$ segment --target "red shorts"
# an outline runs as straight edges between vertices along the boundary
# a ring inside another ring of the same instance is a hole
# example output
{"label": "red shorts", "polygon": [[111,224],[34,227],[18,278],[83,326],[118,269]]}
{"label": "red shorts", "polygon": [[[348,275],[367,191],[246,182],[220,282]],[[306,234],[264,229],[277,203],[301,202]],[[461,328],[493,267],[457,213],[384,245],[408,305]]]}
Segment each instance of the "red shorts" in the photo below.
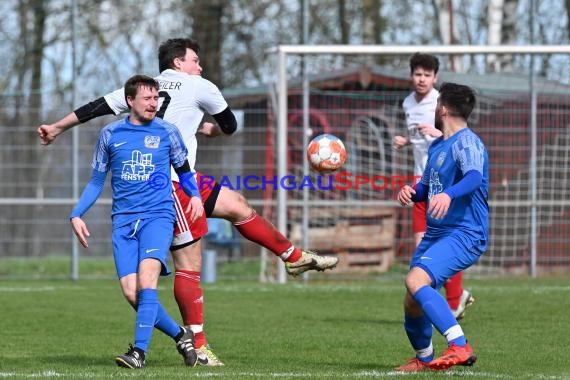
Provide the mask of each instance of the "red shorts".
{"label": "red shorts", "polygon": [[208,230],[207,221],[207,217],[211,216],[220,190],[220,185],[210,178],[212,177],[202,178],[203,174],[197,172],[196,178],[203,203],[205,211],[205,215],[200,218],[192,224],[189,217],[185,212],[190,200],[177,181],[172,181],[173,191],[173,195],[176,213],[176,223],[174,231],[174,237],[171,245],[171,249],[178,249],[188,245],[207,234]]}
{"label": "red shorts", "polygon": [[416,202],[413,206],[412,227],[414,233],[421,233],[426,232],[427,228],[426,220],[426,216],[427,210],[426,211],[427,202]]}

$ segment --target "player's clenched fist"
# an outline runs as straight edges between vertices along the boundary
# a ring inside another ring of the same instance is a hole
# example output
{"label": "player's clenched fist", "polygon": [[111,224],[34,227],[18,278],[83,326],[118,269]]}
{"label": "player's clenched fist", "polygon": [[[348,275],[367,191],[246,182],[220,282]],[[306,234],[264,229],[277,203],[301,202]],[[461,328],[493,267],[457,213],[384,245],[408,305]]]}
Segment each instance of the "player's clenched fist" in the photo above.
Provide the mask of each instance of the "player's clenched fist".
{"label": "player's clenched fist", "polygon": [[400,190],[398,194],[397,199],[402,206],[404,206],[408,205],[412,203],[412,196],[416,193],[414,189],[408,185],[404,185]]}
{"label": "player's clenched fist", "polygon": [[56,128],[51,125],[42,125],[37,128],[38,137],[39,136],[41,141],[41,145],[48,145],[52,143],[55,139],[56,135],[57,135],[55,129]]}

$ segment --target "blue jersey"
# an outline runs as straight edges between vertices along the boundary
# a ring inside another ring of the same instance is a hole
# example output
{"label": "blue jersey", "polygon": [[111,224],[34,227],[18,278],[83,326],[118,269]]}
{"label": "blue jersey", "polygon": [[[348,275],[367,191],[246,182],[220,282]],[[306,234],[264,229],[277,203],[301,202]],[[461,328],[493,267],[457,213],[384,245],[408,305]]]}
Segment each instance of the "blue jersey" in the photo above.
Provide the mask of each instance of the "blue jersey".
{"label": "blue jersey", "polygon": [[112,217],[114,226],[119,227],[138,219],[164,216],[175,219],[174,203],[172,198],[171,177],[171,165],[175,168],[179,168],[186,162],[187,150],[177,127],[159,118],[154,118],[149,124],[137,125],[130,123],[128,117],[107,125],[101,132],[94,154],[92,164],[93,169],[102,172],[111,171],[111,181],[113,196]]}
{"label": "blue jersey", "polygon": [[453,234],[455,232],[463,232],[467,237],[471,237],[473,243],[486,246],[488,238],[488,220],[489,210],[487,201],[489,177],[488,168],[488,154],[482,141],[469,127],[459,131],[446,140],[440,137],[431,144],[428,151],[428,161],[421,180],[422,184],[429,186],[428,199],[428,208],[431,197],[442,192],[460,181],[468,171],[477,170],[482,176],[482,183],[480,187],[470,194],[455,198],[451,202],[449,209],[445,217],[439,220],[435,219],[428,213],[427,218],[427,227],[426,236],[439,237]]}

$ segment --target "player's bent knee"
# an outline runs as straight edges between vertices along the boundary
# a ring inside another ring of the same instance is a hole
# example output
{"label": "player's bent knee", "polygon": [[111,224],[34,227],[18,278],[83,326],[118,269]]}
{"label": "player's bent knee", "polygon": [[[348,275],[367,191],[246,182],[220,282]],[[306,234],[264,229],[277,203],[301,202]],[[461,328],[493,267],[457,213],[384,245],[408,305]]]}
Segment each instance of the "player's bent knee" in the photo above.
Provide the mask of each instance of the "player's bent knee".
{"label": "player's bent knee", "polygon": [[251,208],[251,207],[248,202],[244,195],[240,193],[234,191],[234,194],[235,192],[237,198],[236,201],[243,207]]}
{"label": "player's bent knee", "polygon": [[123,296],[135,309],[138,301],[137,298],[137,273],[131,273],[120,278],[120,283]]}
{"label": "player's bent knee", "polygon": [[123,289],[123,294],[128,303],[136,309],[137,304],[138,300],[137,299],[137,295],[136,290],[132,290],[128,289],[128,290]]}
{"label": "player's bent knee", "polygon": [[212,216],[226,219],[234,223],[242,221],[249,217],[255,211],[249,204],[246,198],[239,192],[222,187],[214,208]]}
{"label": "player's bent knee", "polygon": [[427,272],[423,269],[419,267],[413,267],[407,275],[405,279],[405,285],[409,293],[413,295],[421,288],[425,286],[431,285],[431,278]]}
{"label": "player's bent knee", "polygon": [[254,211],[254,210],[250,205],[247,200],[242,194],[238,193],[235,194],[238,194],[238,199],[236,203],[235,204],[235,208],[234,212],[236,216],[237,221],[241,221],[245,219],[250,217]]}

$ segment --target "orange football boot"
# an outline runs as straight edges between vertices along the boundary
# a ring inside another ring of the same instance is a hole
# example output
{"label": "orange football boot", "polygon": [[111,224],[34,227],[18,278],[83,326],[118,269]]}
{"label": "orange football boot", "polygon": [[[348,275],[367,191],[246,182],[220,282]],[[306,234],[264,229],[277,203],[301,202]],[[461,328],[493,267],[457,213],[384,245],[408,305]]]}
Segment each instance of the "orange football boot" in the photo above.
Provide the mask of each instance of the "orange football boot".
{"label": "orange football boot", "polygon": [[407,363],[395,368],[396,371],[409,372],[418,372],[423,371],[430,370],[429,364],[428,362],[424,362],[417,358],[417,357],[413,357],[415,358],[409,359]]}
{"label": "orange football boot", "polygon": [[477,358],[474,354],[473,350],[469,344],[466,344],[466,346],[458,346],[452,343],[447,349],[440,357],[435,359],[429,363],[429,368],[435,370],[444,370],[457,365],[468,366],[472,366],[476,362]]}

